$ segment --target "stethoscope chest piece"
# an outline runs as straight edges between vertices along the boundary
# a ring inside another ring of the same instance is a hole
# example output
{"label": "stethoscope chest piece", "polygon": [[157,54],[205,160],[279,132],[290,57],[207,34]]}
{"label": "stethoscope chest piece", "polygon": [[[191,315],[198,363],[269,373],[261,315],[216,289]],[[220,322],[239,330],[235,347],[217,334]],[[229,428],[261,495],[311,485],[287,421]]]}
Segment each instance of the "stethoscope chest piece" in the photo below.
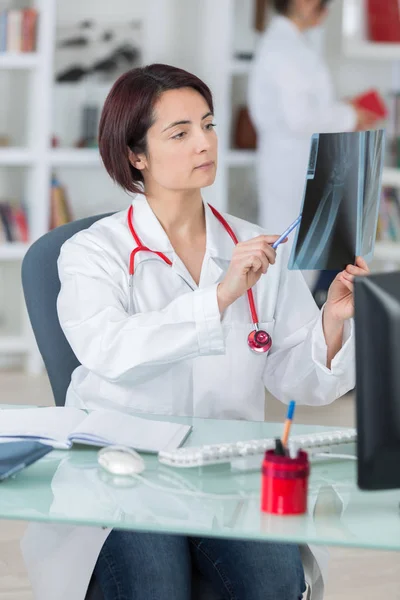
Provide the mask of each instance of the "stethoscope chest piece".
{"label": "stethoscope chest piece", "polygon": [[257,354],[261,353],[265,353],[269,351],[272,345],[272,339],[270,335],[264,330],[254,329],[248,336],[248,345],[251,350]]}

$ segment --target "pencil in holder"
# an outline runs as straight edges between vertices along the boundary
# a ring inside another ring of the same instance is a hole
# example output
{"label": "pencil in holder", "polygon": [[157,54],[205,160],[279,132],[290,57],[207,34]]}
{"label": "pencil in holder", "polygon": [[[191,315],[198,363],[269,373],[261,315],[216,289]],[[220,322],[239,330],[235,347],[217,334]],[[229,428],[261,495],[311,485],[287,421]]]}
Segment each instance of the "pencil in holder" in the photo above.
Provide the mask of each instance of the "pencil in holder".
{"label": "pencil in holder", "polygon": [[310,470],[308,456],[306,452],[299,450],[296,459],[289,456],[276,454],[274,450],[270,450],[265,453],[262,469],[261,504],[261,511],[268,513],[282,515],[295,515],[307,513],[308,478]]}

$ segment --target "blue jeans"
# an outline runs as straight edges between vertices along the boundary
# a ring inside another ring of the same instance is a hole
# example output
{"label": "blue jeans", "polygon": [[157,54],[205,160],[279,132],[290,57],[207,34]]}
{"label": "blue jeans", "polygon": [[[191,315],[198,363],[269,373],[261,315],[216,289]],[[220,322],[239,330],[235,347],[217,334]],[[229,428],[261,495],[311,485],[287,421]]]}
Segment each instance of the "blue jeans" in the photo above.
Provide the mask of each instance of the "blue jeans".
{"label": "blue jeans", "polygon": [[219,596],[225,600],[299,600],[305,590],[304,573],[298,546],[281,543],[256,542],[211,538],[202,538],[113,530],[105,542],[98,559],[94,574],[106,600],[190,600],[192,586],[191,577],[193,568],[198,570]]}

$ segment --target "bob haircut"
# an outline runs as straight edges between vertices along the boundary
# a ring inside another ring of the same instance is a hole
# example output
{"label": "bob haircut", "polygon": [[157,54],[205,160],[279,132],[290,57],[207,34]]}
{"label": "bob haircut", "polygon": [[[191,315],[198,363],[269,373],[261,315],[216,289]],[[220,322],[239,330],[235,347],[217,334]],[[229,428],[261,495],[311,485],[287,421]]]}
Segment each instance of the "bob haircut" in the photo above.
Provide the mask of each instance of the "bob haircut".
{"label": "bob haircut", "polygon": [[[292,0],[274,0],[273,4],[276,11],[279,14],[286,16],[289,14],[292,4]],[[320,0],[320,4],[319,6],[321,10],[325,8],[331,0]]]}
{"label": "bob haircut", "polygon": [[152,64],[144,67],[132,69],[120,76],[111,89],[104,103],[99,126],[99,151],[106,170],[113,180],[127,192],[134,193],[144,193],[144,179],[141,171],[132,166],[129,160],[129,149],[136,154],[142,153],[147,154],[147,132],[154,122],[154,105],[163,93],[170,90],[185,88],[192,88],[201,94],[208,104],[210,111],[214,111],[211,91],[203,81],[194,75],[184,70],[172,66],[161,64]]}

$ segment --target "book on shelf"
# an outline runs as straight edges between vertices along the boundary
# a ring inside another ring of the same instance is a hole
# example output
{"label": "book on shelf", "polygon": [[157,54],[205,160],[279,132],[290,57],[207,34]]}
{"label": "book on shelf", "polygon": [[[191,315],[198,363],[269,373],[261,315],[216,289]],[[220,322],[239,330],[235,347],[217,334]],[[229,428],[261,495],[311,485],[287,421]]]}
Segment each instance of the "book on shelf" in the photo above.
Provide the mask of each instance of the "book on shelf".
{"label": "book on shelf", "polygon": [[384,187],[382,191],[382,195],[378,219],[377,236],[378,241],[400,242],[400,199],[399,190],[396,188],[388,187]]}
{"label": "book on shelf", "polygon": [[72,215],[69,203],[65,189],[60,182],[57,177],[53,175],[51,184],[50,205],[50,221],[49,228],[52,229],[72,221]]}
{"label": "book on shelf", "polygon": [[387,158],[388,166],[398,168],[400,167],[400,93],[393,92],[389,95],[387,104],[388,108],[388,113],[386,125],[387,134],[390,141],[387,146],[388,150],[388,154]]}
{"label": "book on shelf", "polygon": [[18,203],[6,201],[0,201],[0,243],[10,243],[14,242],[27,243],[29,238],[29,233],[26,213],[24,207]]}
{"label": "book on shelf", "polygon": [[12,9],[0,11],[0,52],[4,53],[8,52],[13,53],[25,53],[34,52],[36,49],[37,28],[38,14],[37,10],[33,8],[26,8],[24,9]]}

